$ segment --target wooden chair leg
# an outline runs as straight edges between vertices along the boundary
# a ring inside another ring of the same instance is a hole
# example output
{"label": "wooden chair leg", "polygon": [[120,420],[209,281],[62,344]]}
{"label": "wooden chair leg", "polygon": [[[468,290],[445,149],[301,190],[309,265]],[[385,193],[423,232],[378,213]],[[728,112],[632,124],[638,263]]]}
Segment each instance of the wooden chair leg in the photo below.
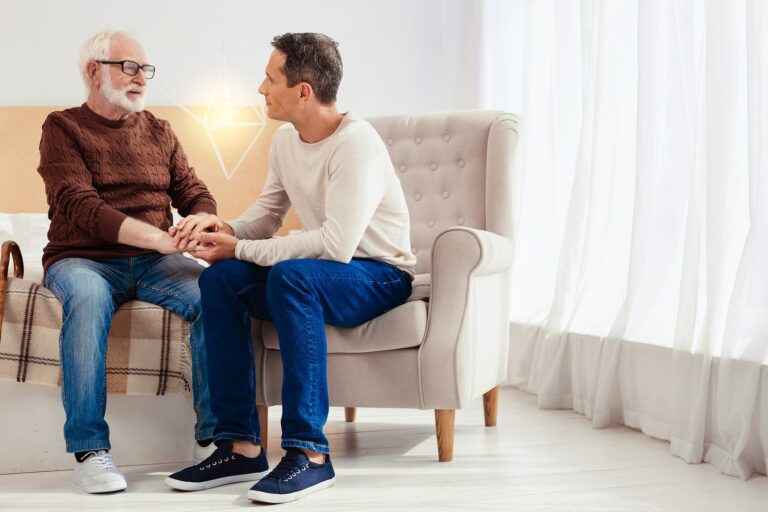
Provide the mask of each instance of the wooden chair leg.
{"label": "wooden chair leg", "polygon": [[257,410],[260,430],[261,444],[262,449],[266,454],[268,445],[268,406],[264,405],[257,405]]}
{"label": "wooden chair leg", "polygon": [[486,426],[496,426],[497,422],[499,387],[497,386],[483,394],[483,400],[485,423]]}
{"label": "wooden chair leg", "polygon": [[436,430],[438,447],[439,462],[452,462],[453,456],[455,421],[455,410],[445,410],[435,409]]}
{"label": "wooden chair leg", "polygon": [[356,417],[356,408],[354,407],[345,407],[345,421],[348,422],[354,422]]}

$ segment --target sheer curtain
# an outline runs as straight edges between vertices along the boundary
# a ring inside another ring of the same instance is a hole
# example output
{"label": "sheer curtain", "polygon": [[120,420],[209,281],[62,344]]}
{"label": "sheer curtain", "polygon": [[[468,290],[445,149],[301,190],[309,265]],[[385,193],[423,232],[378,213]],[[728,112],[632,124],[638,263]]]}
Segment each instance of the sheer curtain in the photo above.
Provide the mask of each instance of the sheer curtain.
{"label": "sheer curtain", "polygon": [[597,428],[622,423],[671,442],[671,452],[690,462],[710,461],[727,474],[748,478],[753,472],[765,473],[768,448],[768,346],[768,1],[759,0],[528,0],[483,1],[484,55],[481,76],[482,106],[520,111],[524,121],[515,202],[517,239],[512,284],[510,383],[536,393],[543,408],[571,408],[588,416]]}

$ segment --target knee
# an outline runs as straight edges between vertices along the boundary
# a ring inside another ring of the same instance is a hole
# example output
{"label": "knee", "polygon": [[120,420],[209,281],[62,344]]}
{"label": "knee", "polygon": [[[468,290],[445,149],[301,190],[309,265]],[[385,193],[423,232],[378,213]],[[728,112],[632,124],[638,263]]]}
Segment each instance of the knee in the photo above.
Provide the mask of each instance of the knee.
{"label": "knee", "polygon": [[112,319],[117,307],[117,303],[109,286],[95,281],[84,280],[77,286],[69,290],[66,299],[63,303],[63,316],[64,324],[61,331],[61,345],[62,353],[68,353],[70,358],[74,357],[74,365],[82,369],[96,364],[106,351],[108,333],[112,324]]}
{"label": "knee", "polygon": [[282,261],[273,266],[269,273],[266,285],[267,293],[272,296],[280,295],[286,293],[306,291],[308,289],[307,266],[304,260],[293,259]]}
{"label": "knee", "polygon": [[242,263],[237,260],[224,260],[208,267],[203,270],[198,280],[199,288],[202,291],[209,290],[217,290],[221,288],[222,284],[230,286],[237,272],[238,263]]}
{"label": "knee", "polygon": [[77,311],[91,315],[98,311],[108,311],[112,313],[114,309],[114,299],[111,288],[107,282],[99,276],[94,277],[92,273],[76,271],[69,275],[65,284],[60,286],[66,286],[64,305],[73,312]]}

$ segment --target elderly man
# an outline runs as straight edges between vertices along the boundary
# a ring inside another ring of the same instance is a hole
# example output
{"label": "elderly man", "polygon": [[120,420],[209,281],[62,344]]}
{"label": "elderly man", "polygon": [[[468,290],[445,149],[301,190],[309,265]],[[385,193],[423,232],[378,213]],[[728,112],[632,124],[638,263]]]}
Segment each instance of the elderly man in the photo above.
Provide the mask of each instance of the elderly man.
{"label": "elderly man", "polygon": [[[342,62],[335,41],[321,34],[286,34],[276,37],[259,93],[264,95],[269,118],[288,122],[275,132],[269,156],[269,171],[265,187],[255,204],[230,225],[211,214],[189,216],[170,232],[182,246],[210,262],[219,262],[204,271],[200,280],[210,377],[212,410],[218,422],[213,435],[218,448],[206,461],[169,476],[165,482],[178,490],[197,490],[245,480],[259,480],[247,494],[251,500],[272,503],[289,502],[333,485],[335,478],[323,429],[329,410],[326,368],[326,337],[324,324],[347,327],[357,326],[405,302],[410,293],[415,256],[411,253],[407,205],[387,151],[375,128],[355,114],[337,112],[336,95],[342,75]],[[282,446],[287,453],[270,473],[265,452],[260,449],[260,427],[256,413],[254,365],[248,315],[274,323],[278,334],[283,367],[282,408]],[[294,205],[305,231],[287,238],[270,238],[280,226],[290,205]]]}
{"label": "elderly man", "polygon": [[51,223],[43,259],[45,271],[44,283],[64,305],[60,344],[62,375],[62,400],[66,415],[64,430],[67,451],[75,454],[75,483],[87,493],[115,492],[126,488],[126,480],[110,456],[109,428],[104,418],[106,402],[105,364],[107,341],[114,311],[132,298],[153,303],[177,313],[191,323],[190,342],[192,355],[194,406],[197,416],[195,435],[200,447],[210,444],[215,423],[210,411],[198,279],[203,266],[179,253],[167,231],[172,223],[171,204],[183,215],[216,213],[216,203],[204,184],[197,178],[169,124],[144,110],[146,83],[156,73],[138,42],[122,32],[105,31],[95,35],[84,44],[79,66],[88,89],[87,101],[82,106],[51,113],[43,124],[38,171],[45,183]]}

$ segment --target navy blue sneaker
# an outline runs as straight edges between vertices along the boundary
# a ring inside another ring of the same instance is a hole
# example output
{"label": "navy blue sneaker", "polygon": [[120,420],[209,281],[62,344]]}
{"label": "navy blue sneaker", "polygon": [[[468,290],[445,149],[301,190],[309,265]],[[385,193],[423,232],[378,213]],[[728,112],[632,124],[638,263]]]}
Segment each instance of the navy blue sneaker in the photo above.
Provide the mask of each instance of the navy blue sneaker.
{"label": "navy blue sneaker", "polygon": [[184,469],[166,477],[165,482],[170,488],[186,491],[194,491],[207,489],[227,484],[258,480],[268,474],[269,466],[264,449],[257,457],[251,458],[232,452],[231,442],[224,442],[206,459],[200,463]]}
{"label": "navy blue sneaker", "polygon": [[250,500],[268,503],[284,503],[294,501],[313,493],[331,486],[335,483],[335,473],[331,463],[329,455],[325,454],[325,463],[321,464],[312,462],[303,451],[289,447],[286,454],[281,461],[269,474],[254,485],[247,494]]}

